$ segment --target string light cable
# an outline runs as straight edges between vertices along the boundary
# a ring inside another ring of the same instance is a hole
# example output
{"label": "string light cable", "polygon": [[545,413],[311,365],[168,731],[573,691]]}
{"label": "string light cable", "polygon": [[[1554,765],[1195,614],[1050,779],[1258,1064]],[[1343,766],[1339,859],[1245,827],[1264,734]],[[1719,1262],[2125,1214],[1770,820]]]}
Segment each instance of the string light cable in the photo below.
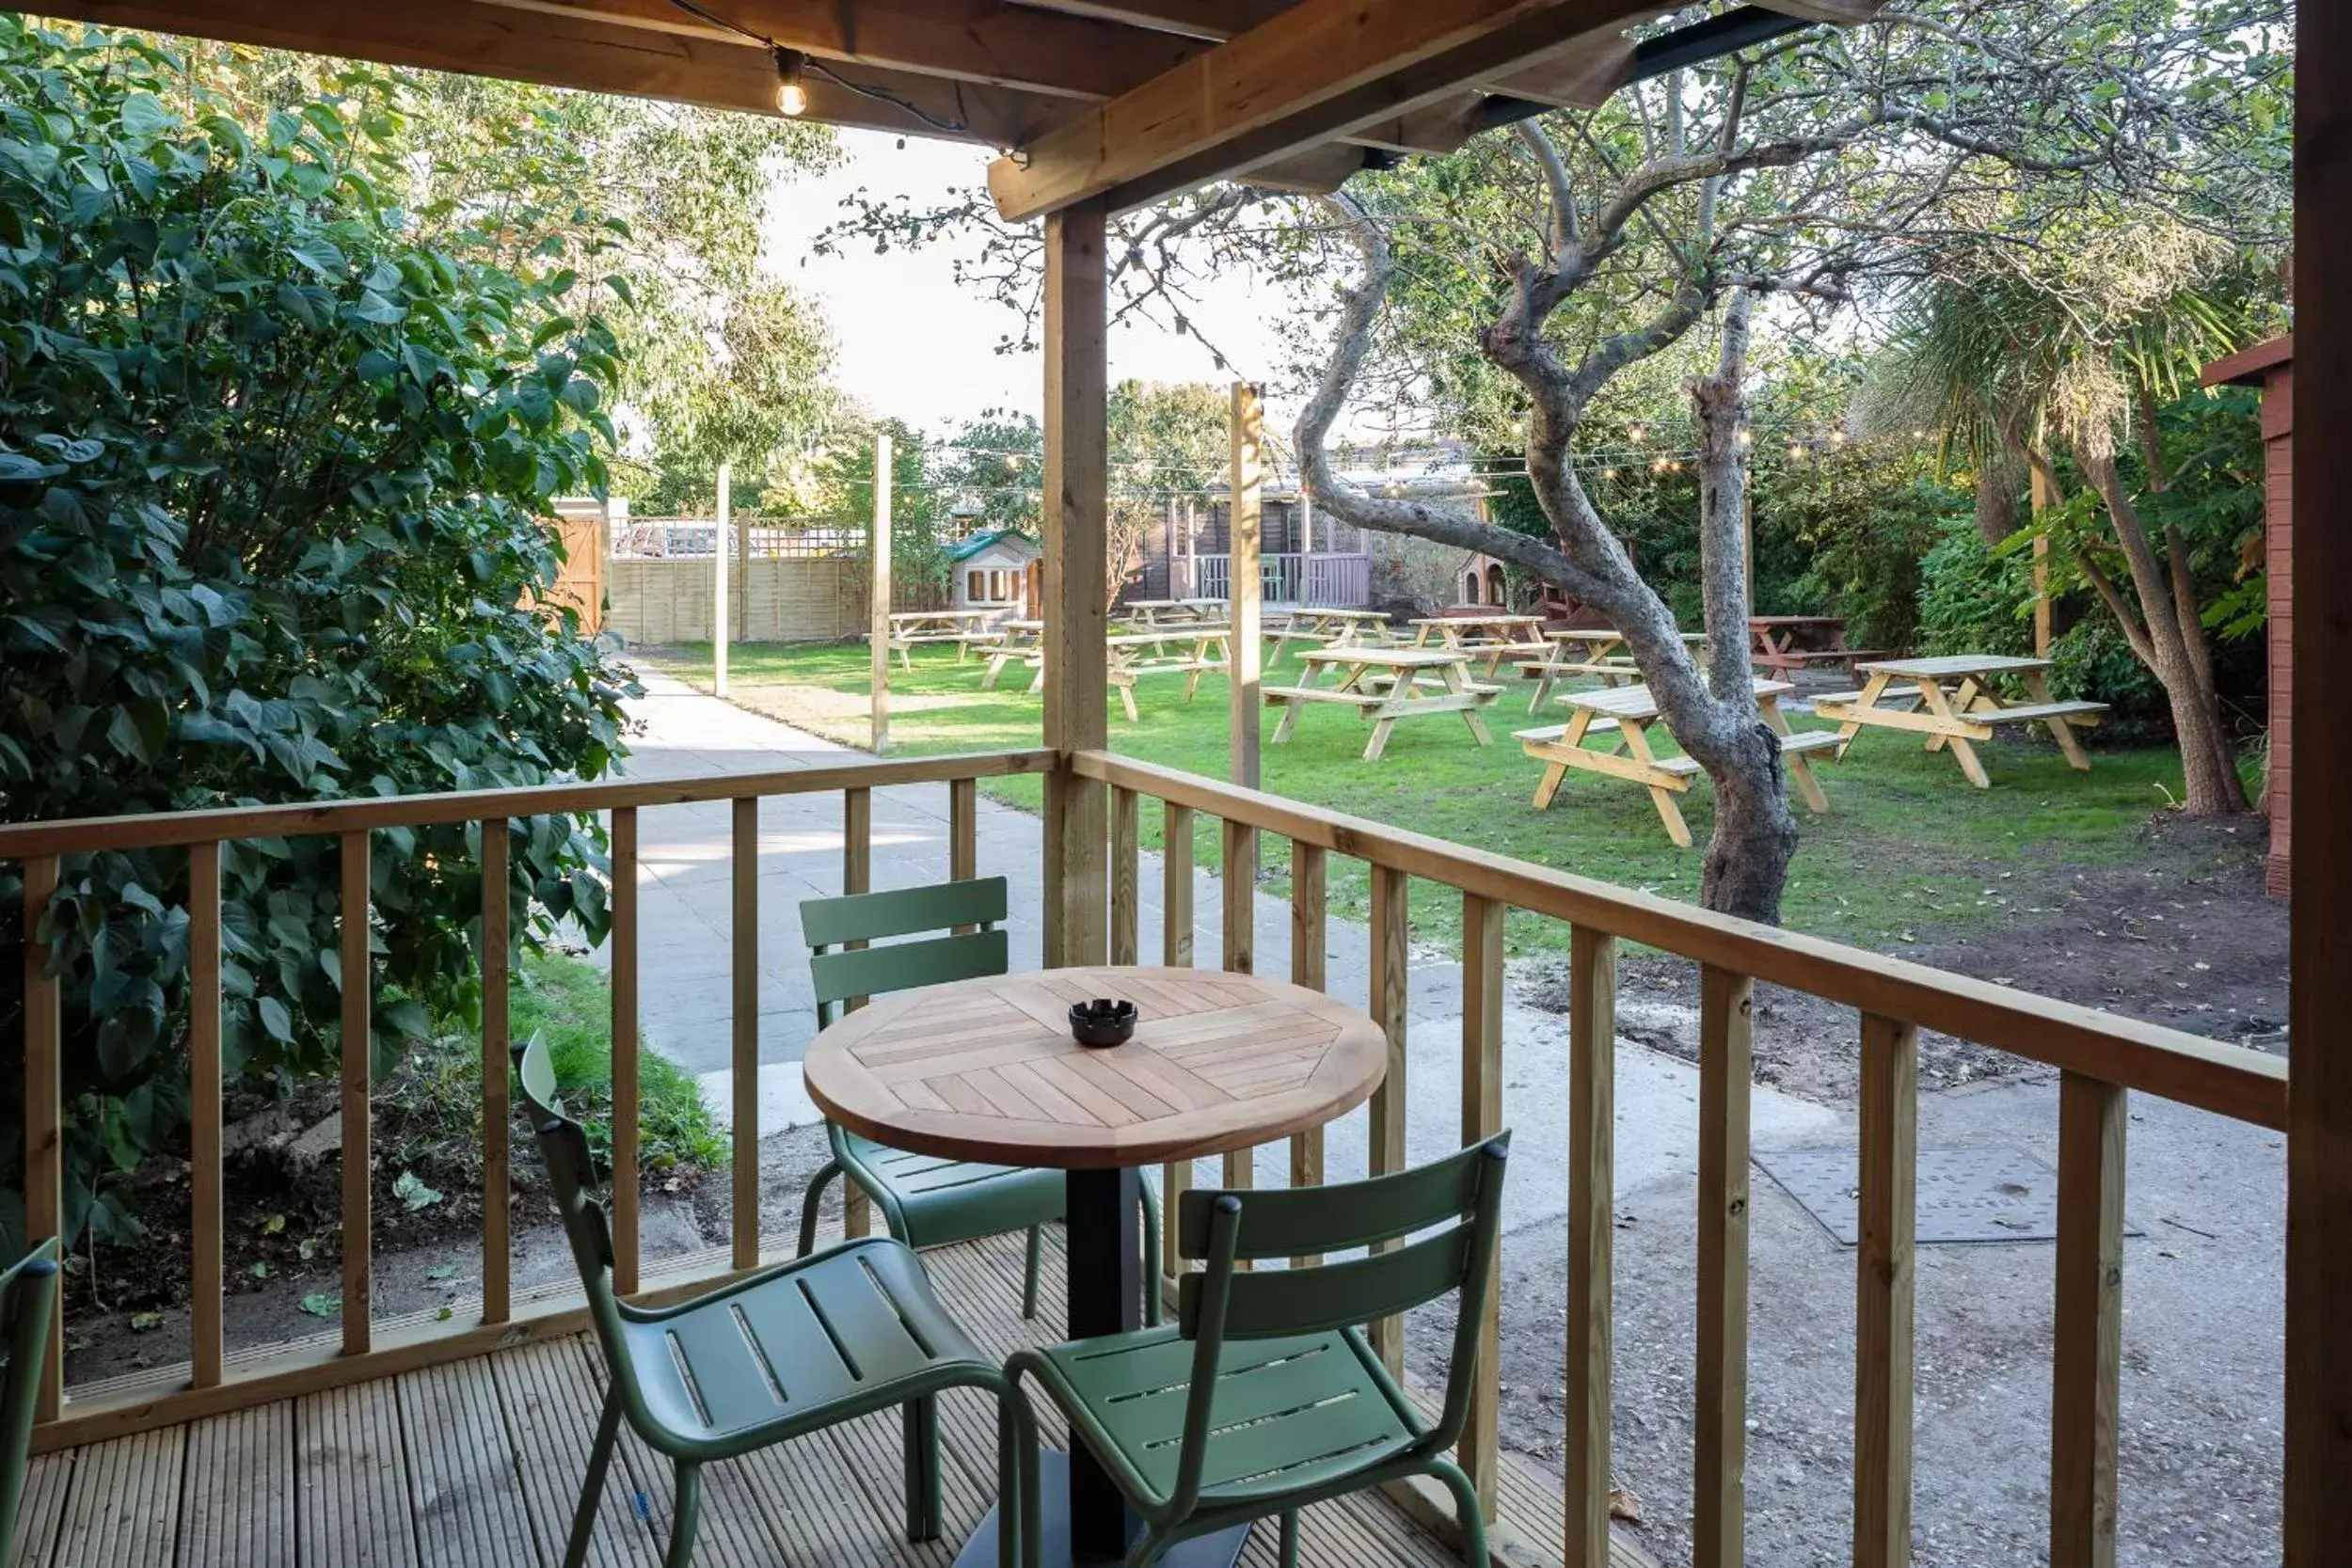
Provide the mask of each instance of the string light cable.
{"label": "string light cable", "polygon": [[[682,12],[765,47],[775,63],[778,80],[776,102],[779,112],[791,119],[806,114],[809,104],[804,78],[811,72],[850,92],[896,107],[937,132],[954,136],[970,134],[967,120],[942,119],[904,97],[881,87],[846,77],[822,60],[777,42],[774,39],[710,10],[694,0],[671,0],[671,4]],[[961,105],[962,86],[955,82],[954,88]]]}

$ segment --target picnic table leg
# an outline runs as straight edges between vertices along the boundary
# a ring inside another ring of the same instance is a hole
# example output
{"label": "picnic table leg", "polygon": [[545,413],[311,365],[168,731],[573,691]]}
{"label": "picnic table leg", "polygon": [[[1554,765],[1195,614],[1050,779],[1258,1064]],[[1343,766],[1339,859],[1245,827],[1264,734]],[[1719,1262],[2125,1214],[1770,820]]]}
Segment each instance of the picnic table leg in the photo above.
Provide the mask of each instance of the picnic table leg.
{"label": "picnic table leg", "polygon": [[[1694,842],[1676,799],[1677,792],[1660,784],[1650,784],[1648,788],[1654,804],[1672,841],[1679,847],[1691,848]],[[1658,759],[1648,744],[1645,733],[1646,726],[1629,720],[1620,720],[1618,733],[1631,758],[1654,768]]]}
{"label": "picnic table leg", "polygon": [[[1872,673],[1851,706],[1855,711],[1871,708],[1892,681],[1893,677],[1882,670]],[[1849,720],[1841,722],[1838,727],[1840,742],[1836,753],[1836,759],[1843,759],[1851,742],[1865,726],[1862,721]]]}
{"label": "picnic table leg", "polygon": [[[1952,736],[1940,737],[1947,740],[1953,756],[1971,784],[1980,789],[1990,789],[1990,781],[1972,745],[1964,736]],[[1923,703],[1932,712],[1956,723],[1963,721],[1938,681],[1923,679],[1917,683]]]}
{"label": "picnic table leg", "polygon": [[1540,712],[1554,682],[1554,671],[1562,662],[1560,656],[1565,644],[1555,641],[1538,672],[1536,689],[1528,710],[1532,716]]}
{"label": "picnic table leg", "polygon": [[1552,802],[1565,779],[1568,765],[1555,761],[1547,763],[1542,776],[1535,788],[1533,804],[1536,811],[1546,810]]}
{"label": "picnic table leg", "polygon": [[[1460,695],[1469,695],[1470,683],[1463,665],[1444,666],[1440,673],[1441,682],[1448,691]],[[1483,747],[1490,744],[1490,736],[1475,706],[1459,710],[1479,745]],[[1409,696],[1409,680],[1403,689]]]}
{"label": "picnic table leg", "polygon": [[[1828,810],[1828,802],[1809,766],[1809,758],[1803,753],[1784,754],[1783,759],[1811,811],[1824,815]],[[1790,733],[1786,718],[1778,708],[1776,697],[1765,696],[1759,700],[1759,709],[1765,723],[1778,736],[1788,736]]]}
{"label": "picnic table leg", "polygon": [[1377,718],[1363,755],[1366,761],[1377,761],[1382,756],[1395,722],[1394,716]]}
{"label": "picnic table leg", "polygon": [[[1964,677],[1957,689],[1952,702],[1955,711],[1963,713],[1980,705],[1993,705],[1975,676]],[[1925,743],[1925,750],[1931,754],[1943,749],[1947,737],[1940,736],[1929,736]]]}
{"label": "picnic table leg", "polygon": [[1041,692],[1043,680],[1044,667],[1042,658],[1041,656],[1028,690],[1028,694],[1034,696]]}
{"label": "picnic table leg", "polygon": [[1140,721],[1134,694],[1133,684],[1130,682],[1117,686],[1120,697],[1127,721],[1132,723]]}
{"label": "picnic table leg", "polygon": [[[2054,717],[2042,721],[2072,768],[2087,772],[2091,768],[2090,759],[2070,721],[2063,717]],[[2049,704],[2055,701],[2044,671],[2032,671],[2023,674],[2023,683],[2033,699],[2040,704]]]}

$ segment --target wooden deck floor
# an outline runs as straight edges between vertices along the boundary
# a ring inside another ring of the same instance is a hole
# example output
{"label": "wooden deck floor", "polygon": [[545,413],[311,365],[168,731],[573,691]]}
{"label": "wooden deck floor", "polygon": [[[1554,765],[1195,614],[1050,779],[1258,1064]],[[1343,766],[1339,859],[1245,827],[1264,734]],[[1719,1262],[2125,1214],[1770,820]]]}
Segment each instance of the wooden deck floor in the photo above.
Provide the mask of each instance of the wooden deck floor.
{"label": "wooden deck floor", "polygon": [[[602,1361],[592,1339],[575,1336],[42,1457],[34,1463],[14,1563],[30,1568],[468,1568],[558,1562],[601,1393]],[[873,1418],[709,1469],[698,1560],[708,1565],[900,1564],[946,1568],[994,1497],[994,1410],[987,1401],[958,1391],[945,1397],[946,1539],[909,1544],[899,1535],[899,1439],[895,1413]],[[1017,1318],[1019,1244],[1002,1239],[925,1255],[935,1287],[985,1347],[1000,1354],[1062,1321],[1058,1249],[1049,1245],[1046,1295],[1036,1325]],[[1458,1560],[1388,1501],[1364,1497],[1312,1508],[1304,1515],[1304,1560],[1334,1568],[1440,1568]],[[625,1463],[608,1487],[592,1562],[605,1568],[658,1564],[668,1529],[670,1484],[666,1469],[623,1430]],[[1556,1480],[1513,1468],[1504,1485],[1504,1517],[1555,1560],[1563,1524]],[[1246,1563],[1275,1568],[1274,1530],[1254,1531]]]}

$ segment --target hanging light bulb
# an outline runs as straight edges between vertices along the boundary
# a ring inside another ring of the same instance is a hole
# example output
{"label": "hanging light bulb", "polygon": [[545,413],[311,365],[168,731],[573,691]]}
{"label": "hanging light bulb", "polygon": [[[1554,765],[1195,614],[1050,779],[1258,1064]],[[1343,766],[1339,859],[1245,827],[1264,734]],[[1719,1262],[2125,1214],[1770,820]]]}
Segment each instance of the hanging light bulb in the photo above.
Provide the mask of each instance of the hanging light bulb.
{"label": "hanging light bulb", "polygon": [[777,73],[776,103],[778,110],[787,117],[797,118],[806,113],[809,103],[805,82],[805,56],[799,51],[778,47],[773,55]]}
{"label": "hanging light bulb", "polygon": [[1629,427],[1629,439],[1637,444],[1645,440],[1645,428],[1638,423]]}
{"label": "hanging light bulb", "polygon": [[1617,479],[1617,470],[1613,467],[1607,467],[1602,472],[1603,481],[1613,483]]}
{"label": "hanging light bulb", "polygon": [[1740,447],[1746,448],[1753,445],[1753,429],[1743,427],[1739,431],[1737,439]]}

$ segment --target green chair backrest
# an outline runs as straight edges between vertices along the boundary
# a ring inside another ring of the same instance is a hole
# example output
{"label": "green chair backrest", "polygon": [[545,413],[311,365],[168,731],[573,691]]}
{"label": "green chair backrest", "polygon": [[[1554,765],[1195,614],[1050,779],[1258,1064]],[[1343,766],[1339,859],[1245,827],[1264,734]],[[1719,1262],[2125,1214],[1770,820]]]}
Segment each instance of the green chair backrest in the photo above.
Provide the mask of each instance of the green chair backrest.
{"label": "green chair backrest", "polygon": [[[1454,1446],[1466,1421],[1483,1319],[1489,1305],[1510,1133],[1506,1131],[1444,1159],[1404,1172],[1350,1183],[1291,1190],[1193,1191],[1181,1196],[1176,1222],[1179,1254],[1206,1264],[1180,1280],[1178,1329],[1197,1345],[1175,1499],[1186,1509],[1196,1497],[1211,1420],[1216,1374],[1224,1341],[1315,1334],[1359,1326],[1458,1292],[1456,1328],[1443,1408],[1421,1445],[1433,1452]],[[1237,1262],[1345,1252],[1408,1238],[1390,1249],[1312,1265],[1245,1273]]]}
{"label": "green chair backrest", "polygon": [[524,1104],[548,1165],[552,1192],[580,1276],[594,1323],[616,1384],[627,1386],[634,1367],[621,1323],[612,1277],[614,1256],[607,1210],[596,1194],[593,1154],[583,1127],[564,1113],[549,1051],[536,1034],[513,1051]]}
{"label": "green chair backrest", "polygon": [[[960,979],[1004,974],[1009,969],[1008,937],[1000,927],[1008,913],[1008,882],[997,877],[804,901],[800,909],[803,934],[812,949],[811,973],[820,1028],[835,1022],[850,1000]],[[955,935],[931,934],[878,947],[847,945],[963,927],[977,927]]]}
{"label": "green chair backrest", "polygon": [[48,1354],[58,1280],[58,1243],[53,1238],[41,1243],[0,1275],[0,1344],[5,1344],[6,1365],[0,1368],[0,1562],[8,1560],[29,1465],[29,1449],[42,1371]]}

